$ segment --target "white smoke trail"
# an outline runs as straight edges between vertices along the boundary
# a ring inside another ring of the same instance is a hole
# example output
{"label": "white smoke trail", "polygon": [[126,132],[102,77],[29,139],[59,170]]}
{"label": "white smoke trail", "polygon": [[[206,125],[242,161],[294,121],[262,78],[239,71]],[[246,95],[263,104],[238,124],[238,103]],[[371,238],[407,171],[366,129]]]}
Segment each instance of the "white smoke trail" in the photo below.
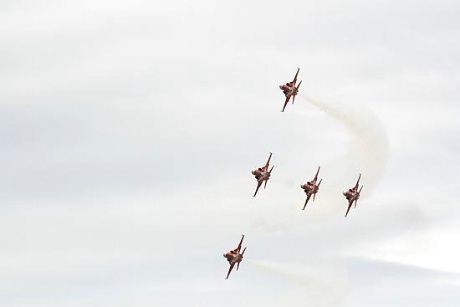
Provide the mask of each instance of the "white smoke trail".
{"label": "white smoke trail", "polygon": [[264,272],[277,275],[289,281],[298,286],[298,291],[295,293],[290,293],[285,297],[284,301],[289,307],[302,306],[311,306],[324,307],[337,306],[341,304],[346,296],[347,282],[346,274],[342,265],[334,265],[334,262],[328,261],[327,265],[316,263],[308,266],[301,264],[283,263],[268,261],[258,261],[248,260],[248,262]]}
{"label": "white smoke trail", "polygon": [[[346,201],[342,194],[344,190],[354,185],[360,172],[362,176],[361,182],[364,186],[361,199],[369,197],[381,178],[383,174],[389,155],[389,141],[384,126],[379,118],[365,106],[358,106],[351,104],[332,103],[319,100],[304,95],[300,96],[328,115],[334,120],[345,128],[347,137],[349,141],[341,155],[331,161],[322,163],[320,176],[323,180],[317,199],[319,204],[316,209],[324,213],[324,217],[335,218],[338,210],[346,209]],[[291,228],[296,224],[292,216],[294,212],[288,211],[283,207],[272,208],[273,218],[266,217],[264,221],[258,221],[258,227],[265,230]]]}
{"label": "white smoke trail", "polygon": [[343,125],[350,133],[351,138],[349,147],[344,155],[339,159],[327,167],[334,168],[334,173],[339,175],[332,178],[328,178],[328,186],[336,189],[340,188],[345,189],[344,182],[353,185],[359,173],[362,173],[362,182],[365,186],[363,197],[370,194],[372,190],[378,183],[384,171],[389,154],[389,144],[387,135],[384,126],[379,119],[374,113],[362,106],[346,105],[335,103],[330,103],[322,101],[303,95],[302,97]]}
{"label": "white smoke trail", "polygon": [[[378,183],[383,174],[389,154],[389,144],[387,135],[383,125],[377,116],[365,108],[352,105],[333,104],[302,96],[305,99],[334,119],[346,129],[350,138],[350,142],[343,154],[337,159],[323,165],[322,172],[330,174],[325,176],[318,198],[321,204],[316,206],[316,210],[330,211],[335,213],[320,216],[323,222],[325,218],[336,218],[337,208],[342,204],[345,211],[345,200],[341,194],[341,191],[353,185],[358,177],[358,173],[362,173],[362,182],[365,186],[363,193],[363,198],[370,195],[373,189]],[[256,267],[268,273],[277,275],[297,285],[300,291],[286,296],[284,302],[286,306],[308,306],[329,307],[342,305],[349,288],[345,264],[341,262],[342,254],[339,248],[334,249],[332,256],[330,249],[319,244],[313,252],[317,255],[309,259],[304,263],[281,263],[262,261],[247,261]],[[306,237],[316,225],[295,218],[294,213],[281,206],[273,209],[274,216],[273,221],[265,219],[263,229],[272,224],[276,226],[280,224],[289,228],[297,234],[301,231],[306,231]],[[333,236],[322,238],[329,242]],[[337,230],[332,228],[332,232]]]}

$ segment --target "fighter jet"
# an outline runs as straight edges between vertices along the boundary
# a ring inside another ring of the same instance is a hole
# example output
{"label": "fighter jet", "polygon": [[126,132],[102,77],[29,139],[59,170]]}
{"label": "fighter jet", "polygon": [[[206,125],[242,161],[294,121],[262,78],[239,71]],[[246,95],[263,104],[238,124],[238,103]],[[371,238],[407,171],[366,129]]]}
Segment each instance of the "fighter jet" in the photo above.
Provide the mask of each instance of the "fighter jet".
{"label": "fighter jet", "polygon": [[318,192],[320,184],[321,184],[322,180],[322,179],[316,184],[318,178],[319,170],[320,172],[320,168],[319,166],[316,174],[312,180],[307,182],[306,184],[301,185],[302,190],[303,189],[307,196],[304,206],[302,210],[305,210],[305,208],[308,202],[312,195],[313,195],[313,202],[315,199],[316,193]]}
{"label": "fighter jet", "polygon": [[302,82],[301,80],[297,86],[296,87],[297,78],[300,68],[298,68],[293,80],[293,81],[287,83],[283,85],[278,86],[283,92],[285,96],[285,102],[282,111],[283,113],[287,104],[291,98],[292,96],[292,102],[294,105],[295,98],[298,92],[298,90]]}
{"label": "fighter jet", "polygon": [[348,191],[343,192],[343,194],[346,198],[348,201],[348,207],[346,212],[345,217],[347,216],[349,211],[353,204],[354,202],[354,207],[356,207],[357,202],[358,198],[359,200],[361,189],[362,191],[363,185],[361,187],[358,192],[359,183],[361,176],[361,174],[359,174],[359,177],[354,187],[347,190]]}
{"label": "fighter jet", "polygon": [[235,264],[237,264],[237,271],[238,271],[240,263],[243,259],[243,256],[245,252],[246,248],[246,246],[244,249],[242,253],[240,253],[241,248],[244,237],[244,235],[243,234],[241,240],[236,249],[230,251],[222,255],[226,258],[230,265],[226,278],[227,280]]}
{"label": "fighter jet", "polygon": [[257,181],[257,187],[253,197],[255,197],[260,187],[265,180],[264,189],[266,188],[267,182],[269,179],[274,166],[272,166],[270,170],[268,170],[269,166],[270,159],[271,159],[272,154],[270,151],[270,154],[265,166],[257,168],[257,169],[251,172],[255,177]]}

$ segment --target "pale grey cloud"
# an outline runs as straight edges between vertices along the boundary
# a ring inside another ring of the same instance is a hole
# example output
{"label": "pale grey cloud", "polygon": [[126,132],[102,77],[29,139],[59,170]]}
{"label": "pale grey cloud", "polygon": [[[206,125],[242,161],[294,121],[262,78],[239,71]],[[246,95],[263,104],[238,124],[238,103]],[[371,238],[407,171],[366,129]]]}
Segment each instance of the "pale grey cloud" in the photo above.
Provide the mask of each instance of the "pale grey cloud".
{"label": "pale grey cloud", "polygon": [[[1,142],[0,213],[2,252],[0,256],[0,273],[9,280],[1,284],[0,304],[7,306],[232,306],[305,306],[407,306],[409,301],[418,306],[452,306],[458,301],[457,286],[449,280],[459,269],[455,262],[460,252],[453,242],[458,239],[456,197],[459,176],[458,119],[459,78],[458,5],[455,1],[376,1],[270,2],[238,1],[217,4],[211,1],[136,2],[101,1],[49,1],[1,2],[0,47],[0,138]],[[376,118],[354,114],[362,127],[372,128],[377,120],[383,128],[358,144],[340,119],[335,119],[301,98],[281,115],[282,96],[276,86],[290,77],[297,66],[301,66],[302,92],[330,104],[376,113]],[[229,282],[223,279],[227,267],[221,253],[233,246],[241,233],[247,234],[248,260]],[[264,161],[269,151],[273,151],[274,174],[267,188],[255,200],[250,197],[255,186],[249,171]],[[299,209],[304,200],[298,184],[311,176],[318,165],[322,165],[323,187],[315,203],[304,212]],[[338,190],[352,184],[358,171],[363,171],[364,195],[357,208],[344,220],[345,205]],[[378,152],[386,147],[379,137],[389,138],[388,155]],[[273,266],[267,271],[256,265],[262,262]],[[364,148],[371,153],[374,161],[362,153]],[[285,277],[293,271],[301,272],[293,278]]]}

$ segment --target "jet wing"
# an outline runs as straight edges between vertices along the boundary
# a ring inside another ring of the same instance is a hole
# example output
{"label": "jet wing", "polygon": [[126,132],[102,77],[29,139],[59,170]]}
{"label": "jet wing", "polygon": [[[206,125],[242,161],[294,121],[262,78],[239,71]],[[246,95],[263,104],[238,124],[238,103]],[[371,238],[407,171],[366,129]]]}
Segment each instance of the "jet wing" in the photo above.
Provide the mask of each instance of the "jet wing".
{"label": "jet wing", "polygon": [[291,94],[287,94],[286,97],[285,102],[283,108],[281,112],[285,112],[284,111],[291,97]]}
{"label": "jet wing", "polygon": [[345,215],[346,218],[348,214],[351,207],[352,207],[352,203],[354,202],[350,201],[349,202],[348,208]]}
{"label": "jet wing", "polygon": [[318,190],[321,184],[322,180],[321,178],[317,186],[318,188]]}
{"label": "jet wing", "polygon": [[292,82],[294,84],[294,86],[297,80],[298,75],[300,68],[297,68],[297,71]]}
{"label": "jet wing", "polygon": [[359,186],[359,182],[361,177],[361,174],[359,174],[359,176],[354,188],[354,190],[357,190]]}
{"label": "jet wing", "polygon": [[234,267],[235,263],[233,263],[231,264],[226,277],[225,279],[228,279],[229,276]]}
{"label": "jet wing", "polygon": [[258,181],[256,190],[253,196],[254,197],[255,197],[259,189],[263,182],[264,181]]}
{"label": "jet wing", "polygon": [[244,235],[242,235],[242,237],[239,243],[237,248],[236,249],[238,253],[241,249],[242,245],[242,244],[244,237]]}
{"label": "jet wing", "polygon": [[272,154],[271,151],[268,159],[265,165],[265,169],[269,169],[268,168],[270,162],[271,156],[272,158]]}
{"label": "jet wing", "polygon": [[303,208],[302,210],[305,210],[305,208],[308,202],[311,197],[312,194],[308,194]]}
{"label": "jet wing", "polygon": [[316,182],[317,181],[320,170],[320,167],[318,167],[317,174],[316,172],[315,176],[313,180]]}

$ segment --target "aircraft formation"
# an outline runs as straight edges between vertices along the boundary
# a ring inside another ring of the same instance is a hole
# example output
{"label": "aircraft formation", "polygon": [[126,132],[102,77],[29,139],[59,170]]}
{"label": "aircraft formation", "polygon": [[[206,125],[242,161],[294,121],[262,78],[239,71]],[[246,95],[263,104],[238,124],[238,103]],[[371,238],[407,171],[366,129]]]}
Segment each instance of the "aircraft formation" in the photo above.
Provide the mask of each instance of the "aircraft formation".
{"label": "aircraft formation", "polygon": [[[270,151],[268,159],[265,165],[256,169],[251,172],[254,176],[257,182],[257,185],[253,197],[257,195],[260,187],[264,184],[264,189],[266,188],[268,180],[269,180],[274,166],[270,167],[270,161],[272,157],[272,153]],[[297,79],[300,69],[298,68],[293,80],[284,84],[279,86],[279,87],[285,96],[285,101],[281,112],[283,112],[292,97],[292,104],[294,104],[295,98],[298,92],[302,79],[297,85]],[[318,177],[320,170],[319,166],[313,179],[300,186],[306,195],[306,199],[302,209],[304,211],[309,201],[313,197],[312,201],[315,201],[316,195],[319,191],[322,180],[321,178],[318,182]],[[227,280],[236,263],[237,266],[237,272],[241,262],[242,262],[244,253],[246,250],[246,246],[241,253],[241,251],[244,235],[243,235],[236,249],[231,250],[223,255],[229,263],[230,267],[225,279]],[[342,193],[346,199],[348,206],[345,215],[346,218],[352,207],[356,207],[363,185],[359,188],[361,174],[359,174],[357,181],[354,187],[350,188]]]}

